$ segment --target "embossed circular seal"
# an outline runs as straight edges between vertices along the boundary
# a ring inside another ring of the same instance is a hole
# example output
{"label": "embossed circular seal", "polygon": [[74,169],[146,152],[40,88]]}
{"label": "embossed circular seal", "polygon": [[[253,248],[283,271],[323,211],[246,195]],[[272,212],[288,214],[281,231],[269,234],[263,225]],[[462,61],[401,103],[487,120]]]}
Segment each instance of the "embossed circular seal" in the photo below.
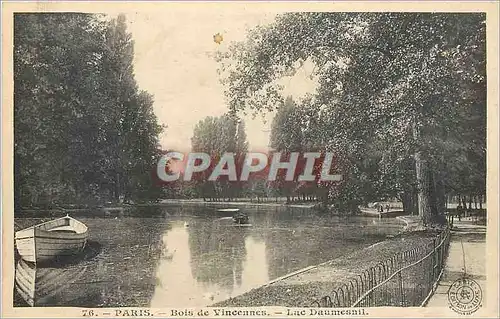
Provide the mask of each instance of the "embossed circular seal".
{"label": "embossed circular seal", "polygon": [[478,310],[481,306],[482,298],[482,292],[481,288],[477,282],[472,279],[468,278],[462,278],[455,281],[450,287],[448,291],[448,299],[451,310],[452,309],[456,312],[463,315],[469,315],[473,313]]}

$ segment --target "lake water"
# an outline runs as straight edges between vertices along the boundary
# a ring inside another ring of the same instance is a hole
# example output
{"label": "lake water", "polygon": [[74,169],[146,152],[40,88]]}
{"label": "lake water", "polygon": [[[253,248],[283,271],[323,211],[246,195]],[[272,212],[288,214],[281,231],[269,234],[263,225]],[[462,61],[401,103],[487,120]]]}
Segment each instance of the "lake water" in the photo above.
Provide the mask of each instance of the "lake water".
{"label": "lake water", "polygon": [[[164,307],[195,307],[206,306],[240,294],[294,271],[341,256],[385,239],[387,234],[394,234],[401,230],[402,224],[394,219],[382,219],[362,217],[345,218],[322,215],[307,209],[267,207],[252,208],[237,206],[249,214],[251,226],[241,227],[234,224],[230,218],[217,216],[215,207],[188,206],[171,205],[166,207],[142,208],[119,213],[113,213],[104,218],[73,215],[89,227],[89,242],[85,252],[79,260],[56,266],[37,267],[17,260],[17,276],[23,277],[22,281],[33,279],[36,283],[33,294],[36,306],[117,307],[121,306]],[[18,218],[15,223],[24,227],[38,223],[40,219]],[[26,296],[22,297],[15,289],[15,306],[26,306]]]}

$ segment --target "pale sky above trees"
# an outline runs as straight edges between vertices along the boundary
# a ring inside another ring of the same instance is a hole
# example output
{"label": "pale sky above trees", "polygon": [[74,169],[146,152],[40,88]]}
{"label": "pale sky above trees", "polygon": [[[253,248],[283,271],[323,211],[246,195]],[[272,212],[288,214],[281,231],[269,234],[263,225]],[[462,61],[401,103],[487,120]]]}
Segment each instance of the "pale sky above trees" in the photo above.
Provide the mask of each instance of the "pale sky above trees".
{"label": "pale sky above trees", "polygon": [[[252,10],[224,12],[224,11],[191,10],[187,9],[168,12],[126,13],[128,29],[132,34],[135,45],[135,57],[134,61],[135,77],[140,88],[154,95],[155,102],[154,109],[160,123],[169,126],[160,137],[162,148],[188,151],[195,124],[207,116],[219,116],[228,111],[217,72],[218,63],[212,57],[218,51],[227,49],[230,42],[244,40],[247,29],[273,21],[275,14]],[[266,124],[262,120],[261,114],[253,120],[251,115],[244,116],[250,148],[254,150],[266,150],[268,145],[270,124],[273,114],[265,114]],[[307,65],[292,78],[286,79],[282,83],[285,87],[285,94],[298,98],[315,89],[315,81],[308,78],[313,69],[311,65]],[[220,46],[213,41],[213,35],[221,32],[224,38]]]}

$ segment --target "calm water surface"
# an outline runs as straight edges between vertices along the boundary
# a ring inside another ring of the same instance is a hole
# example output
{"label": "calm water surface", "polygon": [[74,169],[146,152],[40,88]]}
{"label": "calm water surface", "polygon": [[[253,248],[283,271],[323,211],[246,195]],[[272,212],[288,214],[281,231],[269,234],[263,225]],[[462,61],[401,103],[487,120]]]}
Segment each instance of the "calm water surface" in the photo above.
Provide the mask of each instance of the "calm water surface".
{"label": "calm water surface", "polygon": [[[397,220],[360,217],[343,218],[321,215],[305,209],[267,207],[263,208],[239,208],[249,214],[251,226],[241,227],[235,226],[230,218],[217,216],[215,207],[169,206],[163,207],[137,209],[104,217],[73,216],[86,223],[90,230],[89,243],[85,253],[79,260],[36,268],[32,265],[18,260],[16,267],[18,280],[29,283],[32,278],[36,283],[32,298],[37,306],[71,306],[104,307],[131,306],[157,307],[206,306],[237,295],[294,271],[344,255],[382,240],[389,234],[396,234],[402,227]],[[26,296],[21,296],[15,288],[15,305],[26,306]],[[30,226],[40,219],[16,219],[16,223]]]}

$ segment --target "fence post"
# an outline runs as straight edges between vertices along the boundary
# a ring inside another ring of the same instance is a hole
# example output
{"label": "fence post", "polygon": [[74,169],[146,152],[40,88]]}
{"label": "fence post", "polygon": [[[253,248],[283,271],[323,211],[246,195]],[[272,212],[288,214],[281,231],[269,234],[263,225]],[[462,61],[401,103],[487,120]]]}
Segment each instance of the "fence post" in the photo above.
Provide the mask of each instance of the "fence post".
{"label": "fence post", "polygon": [[332,297],[331,302],[329,307],[340,307],[340,303],[338,289],[336,290],[334,290],[333,294],[332,292]]}
{"label": "fence post", "polygon": [[442,269],[443,269],[444,261],[444,249],[446,237],[446,233],[445,232],[439,244],[439,270],[440,274]]}
{"label": "fence post", "polygon": [[436,239],[434,239],[433,242],[433,255],[432,253],[433,269],[432,276],[433,284],[436,279],[436,270],[437,266],[436,253]]}
{"label": "fence post", "polygon": [[404,306],[405,305],[404,290],[404,286],[402,276],[402,272],[403,271],[399,270],[398,275],[399,284],[400,288],[400,294],[401,294],[400,298],[401,298],[400,302],[400,306]]}
{"label": "fence post", "polygon": [[[375,272],[373,267],[371,267],[370,270],[369,275],[370,273],[370,289],[374,288],[375,284],[374,285],[374,280]],[[369,303],[368,305],[369,307],[374,306],[373,302],[374,298],[373,297],[373,290],[369,295]]]}
{"label": "fence post", "polygon": [[[447,228],[444,231],[425,244],[417,248],[394,255],[385,261],[367,269],[353,281],[340,287],[338,293],[342,293],[342,302],[337,306],[349,306],[358,301],[354,306],[363,306],[368,307],[385,305],[388,303],[393,304],[399,302],[401,306],[407,306],[417,305],[422,302],[422,298],[430,293],[435,287],[439,275],[445,266],[445,259],[448,253],[451,229]],[[405,291],[404,279],[402,275],[402,271],[415,271],[416,266],[424,271],[423,278],[424,281],[415,286],[413,285],[407,286]],[[392,280],[396,279],[398,282],[392,281],[392,285],[387,283],[388,277]],[[362,298],[361,295],[366,291],[367,293]],[[415,264],[405,265],[410,262]],[[396,289],[392,287],[395,283]],[[387,290],[389,285],[391,290]],[[393,277],[397,275],[397,279]]]}

